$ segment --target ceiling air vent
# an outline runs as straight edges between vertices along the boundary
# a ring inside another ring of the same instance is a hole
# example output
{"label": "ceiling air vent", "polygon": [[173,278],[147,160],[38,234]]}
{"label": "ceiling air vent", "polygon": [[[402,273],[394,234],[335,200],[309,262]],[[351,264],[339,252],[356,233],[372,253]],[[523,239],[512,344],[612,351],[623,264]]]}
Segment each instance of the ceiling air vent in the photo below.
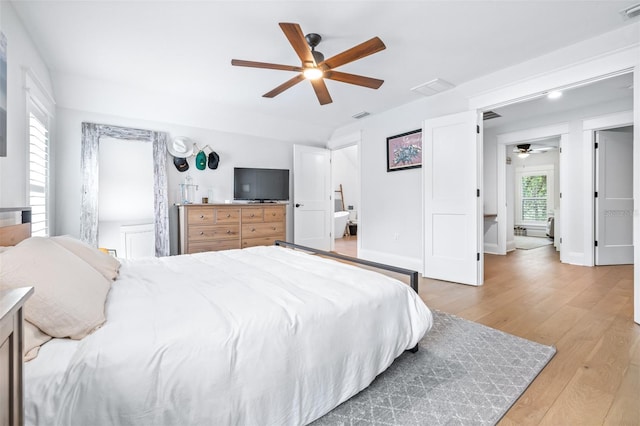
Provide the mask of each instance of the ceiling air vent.
{"label": "ceiling air vent", "polygon": [[437,78],[422,84],[414,87],[409,90],[417,92],[425,96],[431,96],[449,89],[455,87],[455,85],[440,78]]}
{"label": "ceiling air vent", "polygon": [[488,120],[500,117],[502,116],[498,114],[493,111],[485,111],[483,114],[483,120]]}
{"label": "ceiling air vent", "polygon": [[356,119],[360,119],[370,115],[370,113],[365,111],[363,111],[351,116]]}

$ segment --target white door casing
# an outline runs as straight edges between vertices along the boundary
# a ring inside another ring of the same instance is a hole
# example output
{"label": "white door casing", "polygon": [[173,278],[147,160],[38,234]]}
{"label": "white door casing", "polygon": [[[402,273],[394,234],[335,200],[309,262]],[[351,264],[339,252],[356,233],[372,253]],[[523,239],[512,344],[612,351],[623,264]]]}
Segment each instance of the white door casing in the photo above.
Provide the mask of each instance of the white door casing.
{"label": "white door casing", "polygon": [[480,189],[482,185],[481,178],[482,144],[479,126],[480,121],[478,112],[474,110],[461,113],[425,120],[423,126],[423,155],[424,223],[424,276],[437,279],[472,285],[481,285],[483,281],[483,256],[481,200]]}
{"label": "white door casing", "polygon": [[300,145],[293,145],[293,194],[294,243],[322,250],[331,250],[331,245],[333,219],[331,177],[330,151],[322,148]]}
{"label": "white door casing", "polygon": [[633,175],[633,132],[610,129],[596,132],[596,155],[595,180],[596,186],[595,209],[596,213],[595,228],[596,243],[595,247],[595,265],[606,265],[633,264]]}

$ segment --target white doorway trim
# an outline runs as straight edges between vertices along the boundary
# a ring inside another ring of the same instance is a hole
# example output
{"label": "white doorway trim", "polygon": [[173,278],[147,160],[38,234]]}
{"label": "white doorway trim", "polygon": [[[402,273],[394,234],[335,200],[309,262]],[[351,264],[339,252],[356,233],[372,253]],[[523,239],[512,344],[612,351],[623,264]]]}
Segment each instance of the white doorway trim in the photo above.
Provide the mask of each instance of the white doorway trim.
{"label": "white doorway trim", "polygon": [[[521,143],[527,143],[542,139],[546,139],[552,137],[560,137],[560,151],[567,142],[569,127],[569,123],[559,123],[557,124],[496,135],[497,145],[496,153],[497,157],[497,206],[498,237],[497,241],[498,249],[498,254],[506,254],[507,250],[507,232],[508,216],[506,185],[506,146]],[[563,193],[563,180],[563,164],[562,155],[559,156],[560,180],[560,192]],[[560,226],[555,233],[555,237],[561,240],[562,232],[562,227]],[[561,199],[560,206],[560,218],[563,218],[562,207],[563,204]],[[562,247],[560,244],[560,258],[563,262],[563,254]]]}
{"label": "white doorway trim", "polygon": [[[595,131],[626,126],[634,124],[634,114],[632,110],[623,112],[593,117],[583,120],[583,143],[587,146],[591,146],[591,149],[584,149],[584,165],[589,164],[593,166],[585,167],[583,179],[585,183],[584,210],[585,236],[585,265],[590,266],[595,266],[594,247],[593,248],[595,238],[593,225],[595,221],[594,203],[595,181],[595,162],[593,145]],[[634,198],[637,198],[638,194],[637,189],[634,187]],[[634,148],[636,150],[638,146],[637,135]],[[638,168],[638,162],[634,166],[634,170]],[[634,240],[634,244],[637,244],[637,240]],[[637,253],[635,260],[637,260]]]}
{"label": "white doorway trim", "polygon": [[[357,195],[356,199],[358,230],[358,237],[356,240],[357,257],[359,257],[359,253],[361,253],[361,246],[363,231],[362,209],[361,204],[362,183],[361,169],[362,171],[361,156],[361,149],[362,131],[358,129],[358,131],[341,136],[342,137],[333,138],[327,142],[327,147],[331,152],[331,161],[333,161],[333,151],[355,145],[357,145],[357,165],[358,169],[357,178]],[[331,186],[335,189],[337,184],[334,180],[333,173],[331,179]],[[335,250],[335,239],[331,238],[331,251]]]}

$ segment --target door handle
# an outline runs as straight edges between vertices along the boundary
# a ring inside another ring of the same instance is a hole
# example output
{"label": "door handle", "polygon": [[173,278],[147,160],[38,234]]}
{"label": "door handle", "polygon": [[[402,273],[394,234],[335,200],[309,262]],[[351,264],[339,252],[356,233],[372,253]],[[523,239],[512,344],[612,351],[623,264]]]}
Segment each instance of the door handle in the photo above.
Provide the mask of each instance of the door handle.
{"label": "door handle", "polygon": [[298,203],[296,203],[295,206],[297,208],[305,205]]}

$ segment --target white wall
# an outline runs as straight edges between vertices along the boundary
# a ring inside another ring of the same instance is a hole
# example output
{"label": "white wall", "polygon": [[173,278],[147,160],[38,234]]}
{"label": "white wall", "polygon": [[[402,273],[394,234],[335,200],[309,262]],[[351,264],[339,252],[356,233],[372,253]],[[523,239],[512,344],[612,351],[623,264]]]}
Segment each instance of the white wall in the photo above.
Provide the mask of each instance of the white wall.
{"label": "white wall", "polygon": [[[57,157],[63,159],[64,167],[58,167],[56,175],[57,193],[57,214],[58,220],[55,233],[79,236],[81,196],[81,170],[80,166],[81,150],[81,123],[85,121],[95,123],[169,132],[171,136],[185,136],[191,138],[200,146],[209,145],[220,155],[219,167],[215,170],[207,168],[201,171],[195,167],[193,157],[189,161],[190,167],[188,171],[199,186],[196,199],[207,196],[210,189],[215,196],[208,202],[222,202],[233,199],[233,167],[258,167],[292,169],[292,159],[293,143],[279,141],[206,129],[181,126],[173,124],[133,119],[62,108],[57,109]],[[173,158],[167,153],[168,189],[169,205],[178,202],[178,186],[185,178],[187,172],[179,172],[173,164]],[[288,218],[288,236],[292,237],[291,206],[287,212]]]}
{"label": "white wall", "polygon": [[[42,89],[52,94],[52,88],[49,71],[43,61],[39,53],[16,14],[11,3],[7,1],[0,1],[0,29],[7,38],[7,157],[0,157],[0,207],[7,207],[28,206],[27,185],[27,172],[28,124],[26,114],[27,108],[25,86],[25,69],[29,69],[42,85]],[[56,140],[51,140],[53,146]]]}

